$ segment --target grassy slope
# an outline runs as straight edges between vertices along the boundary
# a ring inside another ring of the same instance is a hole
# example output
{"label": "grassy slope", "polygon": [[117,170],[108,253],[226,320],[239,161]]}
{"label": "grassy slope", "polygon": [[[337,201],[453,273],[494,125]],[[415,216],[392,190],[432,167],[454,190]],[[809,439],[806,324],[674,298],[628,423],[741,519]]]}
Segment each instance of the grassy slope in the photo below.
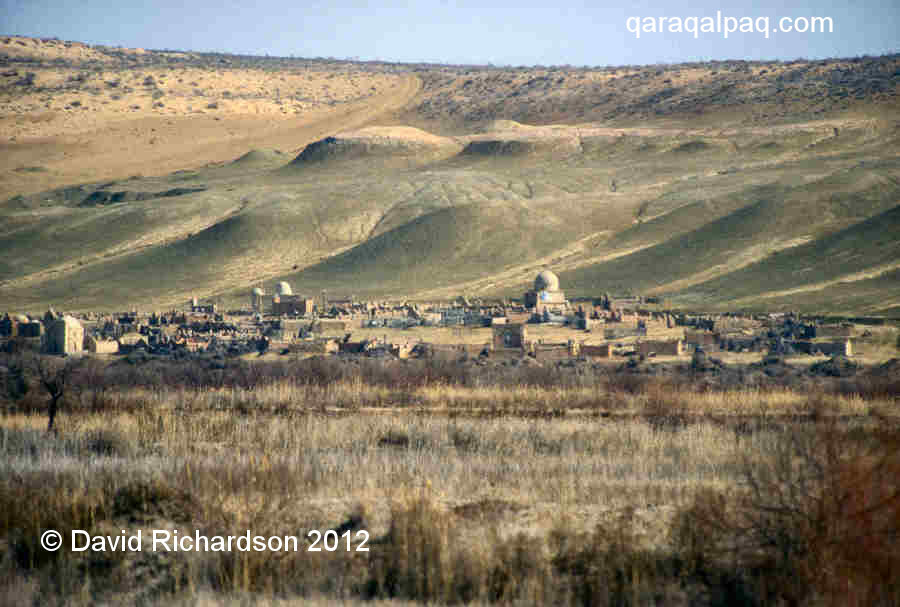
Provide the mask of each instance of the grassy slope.
{"label": "grassy slope", "polygon": [[900,269],[886,272],[873,278],[830,284],[827,288],[807,291],[797,294],[778,297],[768,297],[760,301],[755,307],[763,309],[797,310],[810,313],[831,313],[849,316],[860,315],[882,315],[894,318],[900,318]]}
{"label": "grassy slope", "polygon": [[[720,203],[723,207],[742,199],[748,204],[684,234],[670,238],[657,245],[611,261],[563,273],[561,279],[573,293],[593,293],[598,289],[644,291],[664,286],[673,281],[686,278],[722,264],[738,263],[743,253],[756,247],[769,245],[774,247],[798,238],[819,238],[892,207],[900,195],[900,186],[886,174],[893,166],[879,171],[863,167],[840,172],[809,184],[786,188],[773,185],[749,189],[738,198],[730,197]],[[746,271],[730,272],[712,282],[719,289],[703,291],[705,301],[747,296],[776,288],[835,278],[843,272],[853,272],[890,260],[896,250],[876,244],[886,240],[892,246],[888,225],[887,231],[874,241],[842,241],[846,247],[856,246],[852,264],[828,264],[821,273],[795,273],[796,268],[805,268],[807,251],[830,251],[830,241],[813,240],[806,248],[797,247],[776,254],[778,259],[798,259],[794,265],[772,264],[752,281]],[[648,241],[653,237],[638,238],[641,231],[648,231],[662,234],[676,232],[679,219],[701,223],[699,215],[712,208],[708,205],[695,204],[650,222],[646,229],[634,228],[618,236],[622,243]],[[888,213],[883,219],[894,217]]]}
{"label": "grassy slope", "polygon": [[381,234],[348,251],[301,272],[283,277],[299,288],[315,292],[322,288],[357,293],[383,293],[412,294],[419,290],[472,279],[550,253],[582,235],[591,223],[590,212],[575,204],[566,209],[555,208],[551,216],[546,203],[516,200],[506,201],[499,200],[444,208],[428,213]]}
{"label": "grassy slope", "polygon": [[[501,273],[505,268],[546,257],[591,232],[608,231],[585,256],[607,255],[653,245],[626,256],[562,273],[563,283],[571,294],[611,291],[663,289],[674,281],[693,278],[713,285],[729,285],[728,266],[718,284],[699,274],[712,266],[749,262],[790,241],[829,235],[890,207],[897,200],[897,161],[889,159],[843,169],[854,160],[840,148],[829,161],[801,157],[777,163],[777,169],[752,167],[760,152],[755,148],[729,156],[728,162],[747,163],[747,170],[711,176],[702,170],[722,154],[722,146],[691,138],[649,138],[637,147],[617,142],[565,159],[536,155],[521,157],[462,157],[423,168],[381,167],[377,171],[355,159],[314,166],[287,165],[270,173],[274,158],[262,163],[238,163],[191,176],[192,182],[206,182],[210,190],[187,196],[87,209],[69,207],[49,223],[58,231],[75,213],[90,218],[87,235],[76,227],[64,232],[71,261],[91,251],[89,235],[103,229],[111,242],[125,240],[134,223],[120,231],[106,216],[165,217],[167,208],[173,222],[202,207],[206,212],[241,209],[204,229],[135,252],[73,269],[60,279],[30,285],[26,292],[5,288],[0,293],[29,306],[47,301],[91,307],[118,302],[174,300],[194,292],[230,292],[234,285],[286,278],[300,291],[349,292],[374,295],[407,294]],[[52,253],[30,254],[48,235],[39,223],[30,227],[30,238],[7,239],[12,260],[39,268]],[[734,291],[747,296],[767,290],[770,282],[764,278]],[[608,192],[609,175],[623,175],[617,194]],[[884,256],[858,257],[854,272]],[[704,301],[721,300],[728,288],[722,286],[718,295],[704,291]],[[797,143],[789,136],[778,144],[783,150]]]}
{"label": "grassy slope", "polygon": [[63,264],[74,264],[95,260],[113,249],[127,249],[129,244],[154,234],[179,233],[178,225],[208,224],[229,211],[230,202],[218,195],[193,195],[95,207],[60,207],[34,212],[22,212],[5,216],[0,233],[0,280],[8,280]]}
{"label": "grassy slope", "polygon": [[347,200],[330,206],[327,220],[320,222],[311,219],[317,210],[283,192],[262,196],[264,200],[194,233],[181,233],[177,239],[75,269],[54,280],[38,282],[18,291],[0,288],[0,298],[7,293],[27,305],[34,305],[44,301],[60,301],[70,306],[101,307],[109,303],[148,301],[177,297],[196,289],[201,292],[220,286],[223,279],[253,282],[259,259],[266,268],[271,262],[286,267],[311,255],[326,253],[334,248],[354,242],[352,235],[341,235],[345,228],[362,210]]}
{"label": "grassy slope", "polygon": [[[93,252],[90,235],[103,230],[111,243],[126,241],[129,229],[148,229],[136,220],[120,229],[112,218],[168,218],[183,222],[188,213],[236,211],[201,230],[121,256],[75,268],[58,280],[39,282],[23,290],[0,288],[0,293],[29,307],[47,301],[91,307],[106,303],[177,299],[193,292],[229,292],[235,285],[285,278],[299,291],[349,292],[374,295],[407,294],[501,273],[504,269],[548,256],[591,232],[607,232],[585,256],[610,255],[640,247],[648,248],[613,260],[561,273],[569,293],[662,289],[682,278],[704,283],[703,301],[723,300],[729,289],[729,272],[799,238],[821,238],[888,209],[898,198],[896,158],[853,165],[855,157],[844,149],[835,149],[829,159],[801,156],[759,168],[759,147],[728,155],[728,162],[748,168],[720,175],[703,170],[723,154],[723,145],[690,137],[646,139],[640,143],[612,142],[564,159],[535,154],[515,157],[461,157],[422,168],[381,167],[376,171],[360,160],[341,160],[314,166],[288,165],[270,172],[278,159],[266,158],[264,163],[238,163],[191,176],[191,182],[206,182],[210,190],[181,197],[85,209],[68,206],[57,216],[18,230],[6,241],[12,262],[38,269],[53,256],[49,250],[33,256],[31,251],[58,229],[71,262]],[[765,276],[754,282],[743,277],[734,297],[761,293],[774,284]],[[875,251],[856,258],[847,271],[859,271],[886,258]],[[700,273],[718,265],[724,276],[711,281]],[[608,192],[609,175],[618,175],[620,192]],[[797,146],[793,135],[775,144],[782,150]],[[784,275],[783,284],[797,285],[797,276]],[[63,231],[79,213],[86,220]],[[833,280],[846,266],[831,266]],[[696,290],[679,288],[687,301]],[[789,258],[798,248],[778,254]],[[801,278],[822,280],[816,273]]]}
{"label": "grassy slope", "polygon": [[[888,211],[874,216],[848,228],[786,251],[776,253],[741,270],[691,288],[687,294],[704,300],[727,301],[766,293],[837,280],[844,276],[900,262],[900,206],[896,206]],[[895,271],[884,278],[874,279],[859,288],[867,290],[874,286],[884,286],[883,295],[892,295],[895,299],[900,292],[900,283],[891,284],[890,277],[897,275]],[[802,303],[804,296],[792,298]]]}
{"label": "grassy slope", "polygon": [[[768,95],[780,105],[778,122],[806,119],[812,97],[800,92],[827,80],[834,69],[851,69],[853,86],[864,87],[867,78],[889,74],[896,59],[850,65],[773,68],[764,76],[738,65],[661,70],[623,69],[617,75],[480,72],[455,76],[423,74],[426,85],[414,107],[397,113],[394,119],[434,126],[435,132],[470,132],[500,117],[544,123],[609,118],[625,121],[657,117],[626,134],[613,129],[569,130],[565,141],[548,139],[536,146],[500,146],[449,158],[442,152],[429,162],[406,149],[364,145],[310,162],[289,162],[291,157],[261,150],[227,165],[125,185],[147,191],[203,183],[208,191],[176,197],[82,209],[64,195],[49,203],[36,200],[7,202],[0,209],[0,280],[20,279],[0,286],[0,298],[14,306],[60,305],[83,308],[173,302],[192,294],[231,294],[240,300],[249,286],[287,278],[298,291],[351,292],[376,296],[402,294],[487,278],[482,290],[520,292],[504,274],[509,268],[548,265],[561,273],[564,288],[572,295],[625,290],[674,294],[686,302],[751,301],[769,291],[840,278],[897,259],[891,210],[898,198],[897,124],[887,106],[869,106],[838,94],[824,104],[831,113],[857,107],[855,115],[881,122],[842,126],[839,138],[816,124],[793,131],[768,130],[763,105],[745,108]],[[891,283],[874,277],[853,304],[871,307],[880,292],[890,300]],[[21,276],[62,265],[59,276],[22,281]],[[502,124],[483,137],[501,137],[504,129],[534,134],[536,130]],[[848,287],[835,285],[814,293],[821,299]],[[835,263],[816,262],[815,255],[845,255]],[[718,112],[714,118],[696,118],[704,104]],[[784,84],[783,90],[767,91],[772,82]],[[728,119],[729,128],[706,128]],[[792,297],[765,298],[780,305]]]}

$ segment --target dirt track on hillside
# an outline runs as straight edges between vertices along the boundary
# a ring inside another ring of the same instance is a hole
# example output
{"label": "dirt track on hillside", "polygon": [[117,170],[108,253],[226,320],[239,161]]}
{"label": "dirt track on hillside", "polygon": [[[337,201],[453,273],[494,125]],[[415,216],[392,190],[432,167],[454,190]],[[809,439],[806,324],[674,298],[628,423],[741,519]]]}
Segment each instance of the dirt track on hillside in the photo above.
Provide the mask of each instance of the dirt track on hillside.
{"label": "dirt track on hillside", "polygon": [[[7,177],[0,182],[0,200],[19,194],[29,194],[53,188],[87,182],[124,179],[134,175],[150,176],[167,174],[179,170],[200,168],[208,164],[233,160],[253,148],[276,148],[292,155],[311,142],[337,132],[360,128],[372,124],[382,115],[402,109],[418,94],[422,83],[415,75],[398,76],[397,85],[383,94],[332,108],[317,110],[295,119],[274,119],[270,116],[238,115],[217,116],[212,114],[181,116],[152,116],[117,122],[95,130],[0,144],[0,172]],[[41,167],[40,172],[15,172],[17,167]]]}

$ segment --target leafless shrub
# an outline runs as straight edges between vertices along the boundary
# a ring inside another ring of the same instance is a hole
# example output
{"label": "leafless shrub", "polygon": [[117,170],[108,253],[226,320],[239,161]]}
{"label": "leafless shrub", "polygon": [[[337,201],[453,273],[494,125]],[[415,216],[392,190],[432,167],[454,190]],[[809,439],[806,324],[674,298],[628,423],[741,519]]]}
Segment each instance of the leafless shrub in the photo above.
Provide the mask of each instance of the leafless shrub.
{"label": "leafless shrub", "polygon": [[551,536],[551,552],[556,555],[553,560],[554,573],[565,578],[564,588],[571,595],[568,602],[575,605],[592,606],[615,606],[661,604],[673,601],[678,579],[677,561],[668,554],[642,547],[642,543],[635,531],[633,509],[626,509],[615,513],[608,521],[597,525],[592,533],[578,534],[565,527],[558,527]]}
{"label": "leafless shrub", "polygon": [[900,597],[900,549],[897,542],[900,527],[900,438],[896,430],[877,433],[873,446],[870,435],[855,436],[830,422],[814,430],[789,433],[759,460],[745,462],[745,489],[732,499],[716,492],[700,492],[691,507],[682,512],[673,528],[674,544],[682,549],[693,574],[715,588],[740,588],[744,596],[752,596],[756,604],[806,604],[845,605],[851,596],[857,605],[896,605]]}
{"label": "leafless shrub", "polygon": [[495,537],[473,546],[459,544],[458,524],[453,514],[443,510],[426,495],[419,495],[396,504],[393,509],[390,528],[385,538],[380,538],[375,546],[365,596],[369,598],[402,598],[425,602],[464,603],[483,601],[507,603],[517,600],[543,601],[551,578],[545,550],[540,541],[521,536],[505,540]]}

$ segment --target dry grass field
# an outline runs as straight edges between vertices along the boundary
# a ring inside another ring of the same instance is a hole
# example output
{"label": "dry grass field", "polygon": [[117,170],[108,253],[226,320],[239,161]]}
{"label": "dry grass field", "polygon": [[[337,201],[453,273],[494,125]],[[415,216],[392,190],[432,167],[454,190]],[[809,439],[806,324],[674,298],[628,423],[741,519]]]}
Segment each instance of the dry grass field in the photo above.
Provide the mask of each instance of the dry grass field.
{"label": "dry grass field", "polygon": [[[898,599],[896,535],[900,511],[896,373],[874,367],[844,381],[808,375],[786,382],[765,374],[751,380],[752,365],[730,364],[745,384],[701,389],[709,372],[648,373],[581,364],[574,367],[483,367],[459,363],[308,360],[303,363],[227,362],[221,371],[201,359],[176,363],[82,361],[69,378],[67,400],[55,432],[47,435],[43,392],[38,384],[16,397],[9,374],[0,422],[3,602],[19,604],[346,604],[375,598],[392,604],[429,603],[622,605],[843,604],[853,595],[861,606],[889,604]],[[92,535],[178,530],[181,534],[299,536],[297,552],[153,552],[147,539],[141,552],[47,553],[36,542],[45,529],[89,529]],[[309,552],[309,530],[367,530],[370,552]],[[5,359],[11,371],[22,361]]]}

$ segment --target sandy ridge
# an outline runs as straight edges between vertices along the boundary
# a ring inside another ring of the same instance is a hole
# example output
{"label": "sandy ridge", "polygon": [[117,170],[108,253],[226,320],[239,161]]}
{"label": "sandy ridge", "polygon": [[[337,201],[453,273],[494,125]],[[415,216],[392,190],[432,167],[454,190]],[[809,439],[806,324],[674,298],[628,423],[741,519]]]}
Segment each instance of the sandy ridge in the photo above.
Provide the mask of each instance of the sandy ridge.
{"label": "sandy ridge", "polygon": [[0,153],[6,157],[2,165],[43,167],[44,171],[26,181],[13,179],[0,182],[0,200],[18,194],[28,194],[86,182],[126,179],[133,175],[156,176],[234,160],[253,148],[274,148],[296,153],[309,143],[344,130],[363,128],[381,116],[405,107],[421,89],[421,81],[415,75],[398,75],[394,86],[382,94],[330,108],[312,111],[298,118],[276,119],[266,116],[245,115],[149,116],[127,121],[118,121],[90,132],[39,138],[11,145],[0,145]]}
{"label": "sandy ridge", "polygon": [[[250,148],[263,147],[290,147],[299,150],[309,143],[345,129],[360,129],[375,120],[384,113],[403,108],[418,92],[422,84],[416,76],[404,76],[398,87],[387,94],[334,111],[314,122],[301,121],[292,127],[282,128],[224,145],[214,141],[189,144],[169,158],[167,162],[155,165],[158,173],[169,172],[187,167],[196,168],[215,162],[232,160]],[[163,230],[149,235],[145,234],[133,242],[121,243],[110,249],[91,256],[91,260],[81,260],[60,265],[2,283],[3,288],[13,287],[46,280],[57,274],[96,263],[109,261],[113,257],[175,240],[185,233],[202,230],[233,216],[240,208],[228,207],[220,216],[182,225],[178,234]],[[114,154],[110,154],[110,165],[104,164],[107,170],[101,178],[127,178],[134,162],[146,163],[146,159],[118,158],[118,165]]]}

